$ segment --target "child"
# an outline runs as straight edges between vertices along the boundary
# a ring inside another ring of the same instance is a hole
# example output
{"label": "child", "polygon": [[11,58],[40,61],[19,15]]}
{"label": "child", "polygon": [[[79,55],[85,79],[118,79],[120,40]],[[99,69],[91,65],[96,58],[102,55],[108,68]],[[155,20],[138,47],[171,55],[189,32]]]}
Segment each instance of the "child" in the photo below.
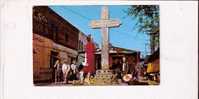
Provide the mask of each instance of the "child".
{"label": "child", "polygon": [[83,84],[84,82],[84,73],[82,68],[79,73],[80,84]]}

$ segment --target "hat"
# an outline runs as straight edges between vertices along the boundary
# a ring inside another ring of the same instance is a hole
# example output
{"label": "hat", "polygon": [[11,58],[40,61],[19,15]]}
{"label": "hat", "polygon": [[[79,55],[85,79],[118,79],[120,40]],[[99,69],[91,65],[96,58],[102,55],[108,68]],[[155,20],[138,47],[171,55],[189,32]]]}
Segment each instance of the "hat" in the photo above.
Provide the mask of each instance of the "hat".
{"label": "hat", "polygon": [[132,79],[132,75],[131,74],[127,74],[123,76],[123,80],[126,82],[130,81]]}

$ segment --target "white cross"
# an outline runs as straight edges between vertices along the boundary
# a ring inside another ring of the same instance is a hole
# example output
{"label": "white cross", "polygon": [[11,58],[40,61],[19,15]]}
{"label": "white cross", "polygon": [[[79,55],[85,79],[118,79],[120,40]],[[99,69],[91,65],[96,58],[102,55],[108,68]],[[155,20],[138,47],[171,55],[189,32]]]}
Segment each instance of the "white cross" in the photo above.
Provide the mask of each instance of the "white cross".
{"label": "white cross", "polygon": [[102,43],[101,58],[101,63],[102,69],[109,69],[109,36],[108,31],[109,33],[109,28],[114,27],[119,27],[121,23],[119,20],[115,19],[110,20],[109,17],[108,8],[107,6],[103,6],[102,9],[101,16],[101,20],[95,20],[91,21],[90,25],[92,29],[93,27],[94,29],[98,28],[101,28],[102,39]]}

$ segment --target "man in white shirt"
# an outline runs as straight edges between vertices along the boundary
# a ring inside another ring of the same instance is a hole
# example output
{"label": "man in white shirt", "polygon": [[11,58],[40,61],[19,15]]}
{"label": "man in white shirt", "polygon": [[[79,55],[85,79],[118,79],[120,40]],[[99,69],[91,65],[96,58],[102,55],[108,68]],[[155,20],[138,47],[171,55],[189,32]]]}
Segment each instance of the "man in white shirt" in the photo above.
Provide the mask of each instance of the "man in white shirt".
{"label": "man in white shirt", "polygon": [[67,65],[65,61],[62,66],[63,78],[64,76],[64,82],[67,83],[67,77],[70,70],[70,65],[68,63]]}
{"label": "man in white shirt", "polygon": [[126,62],[126,58],[124,56],[122,59],[123,63],[122,64],[122,69],[123,75],[127,74],[128,72],[128,62]]}

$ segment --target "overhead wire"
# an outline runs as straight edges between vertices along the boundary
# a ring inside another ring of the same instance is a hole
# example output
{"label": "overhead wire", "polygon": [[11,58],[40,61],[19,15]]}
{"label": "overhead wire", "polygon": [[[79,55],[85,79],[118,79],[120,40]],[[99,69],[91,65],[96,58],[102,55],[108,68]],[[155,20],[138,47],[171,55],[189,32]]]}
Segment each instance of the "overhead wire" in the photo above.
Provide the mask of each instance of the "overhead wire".
{"label": "overhead wire", "polygon": [[89,21],[92,20],[92,19],[84,15],[80,14],[80,13],[73,10],[69,8],[65,7],[67,10],[76,15],[80,16],[80,17]]}
{"label": "overhead wire", "polygon": [[[79,13],[80,12],[77,12],[69,8],[65,7],[67,10],[74,14],[79,16],[84,19],[88,21],[92,20],[92,19]],[[134,38],[137,38],[137,35],[136,36],[136,37],[135,37],[128,33],[124,33]],[[113,30],[121,33],[123,32],[113,29]],[[127,19],[125,18],[127,17],[123,18],[121,19]]]}
{"label": "overhead wire", "polygon": [[[65,7],[67,10],[76,15],[87,21],[93,20],[92,19],[80,13],[69,8]],[[138,37],[138,33],[134,36],[132,36],[132,33],[126,32],[124,33],[118,30],[112,29],[114,31],[125,34],[126,35],[122,35],[128,37],[134,37],[132,38],[137,39]],[[127,19],[127,17],[122,17],[122,19]],[[145,44],[146,44],[146,43],[145,42]]]}

